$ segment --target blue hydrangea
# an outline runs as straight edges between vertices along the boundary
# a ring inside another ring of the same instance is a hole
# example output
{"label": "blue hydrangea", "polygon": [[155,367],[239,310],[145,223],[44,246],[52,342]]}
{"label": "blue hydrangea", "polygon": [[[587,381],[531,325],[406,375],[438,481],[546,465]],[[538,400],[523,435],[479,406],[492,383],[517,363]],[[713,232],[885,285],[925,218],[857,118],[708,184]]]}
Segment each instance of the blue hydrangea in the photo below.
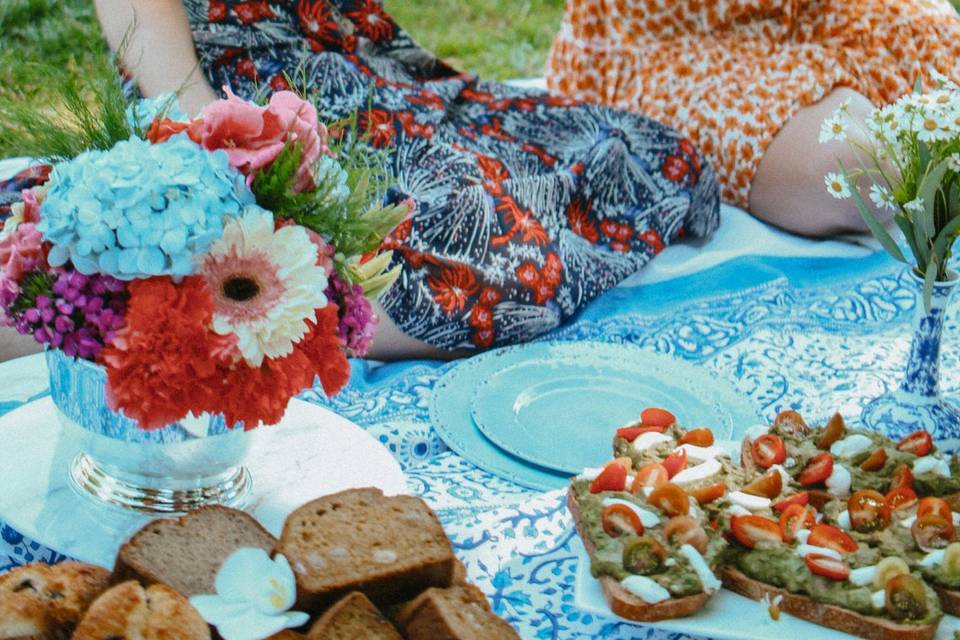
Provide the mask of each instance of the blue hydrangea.
{"label": "blue hydrangea", "polygon": [[326,199],[336,203],[343,203],[349,198],[350,192],[347,184],[348,174],[336,160],[326,155],[322,155],[313,168],[314,179],[319,188],[328,188],[329,192]]}
{"label": "blue hydrangea", "polygon": [[126,109],[126,119],[129,125],[135,129],[146,130],[157,116],[161,115],[172,120],[183,122],[189,121],[189,117],[181,110],[176,94],[168,92],[159,95],[153,98],[146,98],[133,101]]}
{"label": "blue hydrangea", "polygon": [[226,151],[207,152],[182,134],[160,144],[153,144],[135,137],[120,143],[108,151],[89,151],[55,166],[51,180],[52,187],[41,207],[39,229],[52,244],[49,261],[54,267],[70,262],[83,274],[102,273],[126,280],[160,275],[183,276],[193,273],[198,257],[206,253],[213,242],[222,236],[225,217],[238,215],[245,205],[254,203],[254,197],[245,182],[245,177],[229,165]]}

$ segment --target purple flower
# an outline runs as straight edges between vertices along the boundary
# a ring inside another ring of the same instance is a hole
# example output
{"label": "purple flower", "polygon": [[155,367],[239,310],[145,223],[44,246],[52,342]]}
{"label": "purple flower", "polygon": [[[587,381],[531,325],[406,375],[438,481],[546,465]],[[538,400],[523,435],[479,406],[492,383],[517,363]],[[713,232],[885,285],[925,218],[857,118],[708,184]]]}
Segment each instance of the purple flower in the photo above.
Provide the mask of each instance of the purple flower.
{"label": "purple flower", "polygon": [[377,323],[377,318],[368,299],[364,295],[361,285],[350,285],[334,271],[330,274],[326,297],[338,305],[338,334],[351,354],[356,357],[364,357],[372,343]]}

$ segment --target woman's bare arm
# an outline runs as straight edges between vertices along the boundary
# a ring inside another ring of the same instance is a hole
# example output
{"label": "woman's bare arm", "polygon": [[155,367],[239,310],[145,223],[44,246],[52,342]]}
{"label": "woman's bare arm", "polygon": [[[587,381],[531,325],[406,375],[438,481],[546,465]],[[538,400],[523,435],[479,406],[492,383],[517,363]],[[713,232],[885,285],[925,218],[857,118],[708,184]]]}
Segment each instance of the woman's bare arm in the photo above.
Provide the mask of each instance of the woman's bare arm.
{"label": "woman's bare arm", "polygon": [[121,52],[123,66],[135,76],[142,92],[148,97],[169,91],[179,91],[181,107],[190,115],[194,115],[217,96],[200,71],[198,62],[186,13],[180,0],[95,0],[97,14],[105,36],[112,49],[118,50],[126,37],[126,49]]}

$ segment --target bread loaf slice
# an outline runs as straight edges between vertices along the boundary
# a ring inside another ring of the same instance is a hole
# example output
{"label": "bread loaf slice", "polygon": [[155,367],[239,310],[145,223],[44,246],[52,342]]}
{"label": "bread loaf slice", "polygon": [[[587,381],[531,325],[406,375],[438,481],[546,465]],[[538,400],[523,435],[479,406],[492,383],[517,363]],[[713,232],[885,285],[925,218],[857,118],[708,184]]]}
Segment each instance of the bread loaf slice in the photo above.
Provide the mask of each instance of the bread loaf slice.
{"label": "bread loaf slice", "polygon": [[407,640],[519,640],[517,633],[507,622],[493,613],[485,596],[477,587],[469,584],[461,584],[445,589],[431,588],[396,611],[395,618]]}
{"label": "bread loaf slice", "polygon": [[174,520],[156,520],[145,526],[120,548],[114,570],[114,582],[133,579],[145,584],[165,584],[189,599],[192,595],[215,594],[215,578],[224,561],[237,549],[243,547],[259,548],[271,554],[277,540],[254,519],[243,511],[221,506],[209,506]]}
{"label": "bread loaf slice", "polygon": [[378,606],[409,599],[431,586],[450,587],[456,563],[452,547],[436,516],[423,500],[408,496],[385,497],[379,489],[367,488],[350,490],[314,500],[295,510],[286,520],[277,550],[287,557],[296,575],[299,611],[315,612],[352,591],[361,591]]}
{"label": "bread loaf slice", "polygon": [[135,581],[128,581],[111,588],[95,601],[75,631],[73,640],[114,640],[118,638],[126,638],[142,640],[210,640],[210,629],[200,615],[184,597],[166,586],[158,584],[145,588]]}
{"label": "bread loaf slice", "polygon": [[340,600],[315,622],[307,635],[307,640],[353,640],[362,638],[366,640],[403,640],[399,633],[368,598],[359,592],[353,592]]}
{"label": "bread loaf slice", "polygon": [[109,585],[109,572],[101,567],[78,562],[65,562],[55,565],[38,563],[19,567],[0,577],[0,640],[10,640],[28,638],[32,640],[59,640],[69,638],[74,628],[90,605]]}
{"label": "bread loaf slice", "polygon": [[782,595],[780,606],[782,611],[819,625],[835,629],[868,640],[931,640],[936,634],[938,624],[922,625],[901,624],[889,619],[863,615],[854,611],[840,607],[816,602],[811,599],[750,578],[739,570],[729,566],[724,569],[723,583],[726,588],[739,594],[758,601],[768,594],[771,599]]}

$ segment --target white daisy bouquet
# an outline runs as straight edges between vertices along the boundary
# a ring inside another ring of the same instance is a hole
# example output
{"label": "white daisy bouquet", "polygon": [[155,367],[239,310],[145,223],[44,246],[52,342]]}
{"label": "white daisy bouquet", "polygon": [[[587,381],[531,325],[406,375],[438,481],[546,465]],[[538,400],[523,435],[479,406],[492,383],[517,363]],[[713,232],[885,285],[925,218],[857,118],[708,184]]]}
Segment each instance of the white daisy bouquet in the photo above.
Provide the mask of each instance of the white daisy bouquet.
{"label": "white daisy bouquet", "polygon": [[55,161],[46,184],[26,191],[0,229],[0,319],[47,346],[105,367],[110,405],[148,429],[159,428],[193,414],[221,414],[229,425],[250,428],[279,421],[290,399],[319,380],[328,395],[336,393],[349,379],[348,355],[364,355],[376,325],[370,302],[397,276],[390,253],[377,253],[384,237],[411,212],[412,202],[383,204],[388,184],[382,162],[345,127],[334,137],[318,119],[314,106],[291,91],[276,92],[267,104],[255,104],[231,95],[207,106],[199,117],[190,120],[178,110],[173,96],[123,106],[118,84],[98,94],[100,110],[95,116],[81,99],[67,101],[71,111],[39,125],[36,114],[5,114],[0,140],[15,133],[35,145],[26,152]]}
{"label": "white daisy bouquet", "polygon": [[[889,105],[873,110],[864,126],[855,124],[845,105],[823,123],[819,142],[847,141],[870,160],[857,167],[839,166],[839,171],[826,174],[825,180],[828,191],[838,199],[853,198],[865,222],[883,246],[895,259],[909,264],[903,252],[874,211],[861,196],[861,189],[868,189],[868,195],[877,211],[893,211],[893,221],[901,231],[912,255],[915,274],[924,279],[924,303],[929,311],[933,283],[949,279],[948,262],[960,228],[960,88],[941,74],[933,71],[936,88],[929,92],[922,91],[919,82],[914,92]],[[859,126],[859,140],[849,135],[851,126]]]}

